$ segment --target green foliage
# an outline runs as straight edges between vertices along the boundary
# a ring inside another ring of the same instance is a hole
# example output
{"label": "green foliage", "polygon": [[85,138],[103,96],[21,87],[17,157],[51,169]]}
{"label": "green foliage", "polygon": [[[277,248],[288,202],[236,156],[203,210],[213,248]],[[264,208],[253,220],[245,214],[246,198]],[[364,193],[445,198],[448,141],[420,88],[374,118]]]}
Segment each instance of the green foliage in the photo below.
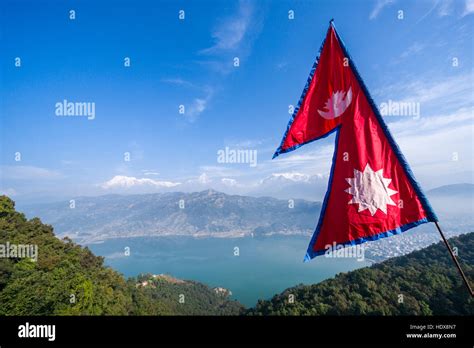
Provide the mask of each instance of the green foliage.
{"label": "green foliage", "polygon": [[[142,288],[142,292],[146,299],[152,299],[147,304],[147,310],[142,310],[135,314],[144,314],[157,315],[161,314],[186,315],[230,315],[242,313],[244,308],[241,304],[236,301],[231,301],[226,297],[221,295],[217,295],[214,291],[205,285],[194,281],[176,281],[153,277],[150,273],[138,276],[136,283],[148,282],[146,286]],[[138,302],[137,306],[142,304],[142,302]],[[158,304],[157,308],[152,304]]]}
{"label": "green foliage", "polygon": [[[104,258],[95,256],[87,247],[83,248],[67,238],[60,240],[54,236],[52,227],[41,223],[37,218],[27,220],[24,215],[15,211],[14,202],[6,196],[0,196],[0,244],[32,244],[38,246],[38,262],[24,258],[0,258],[0,315],[156,315],[211,314],[234,315],[240,313],[243,307],[236,302],[220,297],[213,290],[202,284],[191,282],[176,284],[158,281],[153,286],[147,287],[137,286],[137,279],[125,280],[122,275],[104,265]],[[185,294],[185,304],[180,304],[177,298],[180,293]]]}
{"label": "green foliage", "polygon": [[[293,287],[267,301],[259,301],[255,307],[247,311],[246,315],[474,315],[474,302],[467,290],[443,243],[439,243],[408,255],[388,260],[370,267],[340,274],[333,278],[314,285]],[[468,279],[474,279],[474,232],[451,239],[451,245],[458,248],[458,257]],[[290,294],[294,296],[294,303],[289,303]],[[403,302],[399,303],[400,295],[403,295]]]}
{"label": "green foliage", "polygon": [[[95,256],[88,248],[77,245],[68,238],[61,240],[55,237],[52,227],[44,224],[37,218],[27,220],[23,214],[16,212],[14,202],[6,196],[0,196],[0,244],[33,244],[38,246],[38,262],[24,258],[0,258],[0,315],[234,315],[238,314],[259,315],[474,315],[474,301],[467,292],[444,246],[440,244],[366,268],[338,275],[334,278],[311,286],[300,285],[289,289],[267,301],[260,300],[256,307],[245,312],[242,305],[216,293],[201,283],[177,280],[170,277],[157,277],[147,274],[125,280],[122,275],[104,265],[104,258]],[[452,245],[457,247],[460,260],[468,278],[474,279],[474,232],[451,240]],[[290,294],[294,296],[294,303],[289,303]],[[403,303],[399,303],[399,295],[403,295]]]}

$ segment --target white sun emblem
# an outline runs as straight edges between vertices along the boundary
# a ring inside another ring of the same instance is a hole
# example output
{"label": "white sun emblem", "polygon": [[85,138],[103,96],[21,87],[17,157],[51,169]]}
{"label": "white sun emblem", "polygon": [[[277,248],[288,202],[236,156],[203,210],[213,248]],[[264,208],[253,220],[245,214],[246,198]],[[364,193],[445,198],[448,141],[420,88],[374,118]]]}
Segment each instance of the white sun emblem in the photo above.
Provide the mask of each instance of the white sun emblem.
{"label": "white sun emblem", "polygon": [[374,172],[368,163],[363,172],[362,172],[354,168],[354,178],[346,178],[346,181],[352,186],[344,191],[354,196],[347,204],[359,204],[358,212],[368,209],[373,217],[378,209],[387,214],[387,205],[396,205],[390,196],[395,195],[398,191],[393,190],[388,187],[392,180],[388,178],[383,178],[383,169]]}

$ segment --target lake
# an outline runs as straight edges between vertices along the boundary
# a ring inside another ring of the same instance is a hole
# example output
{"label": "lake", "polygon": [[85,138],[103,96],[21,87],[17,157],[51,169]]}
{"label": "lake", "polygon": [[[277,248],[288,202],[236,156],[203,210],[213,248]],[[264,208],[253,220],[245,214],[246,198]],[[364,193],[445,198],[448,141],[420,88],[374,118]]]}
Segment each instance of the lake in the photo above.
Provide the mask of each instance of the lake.
{"label": "lake", "polygon": [[[198,239],[186,237],[144,237],[108,240],[100,244],[87,245],[94,253],[105,257],[106,264],[127,276],[135,276],[141,273],[161,274],[166,273],[178,278],[198,281],[213,287],[220,286],[232,290],[232,297],[248,307],[255,305],[258,299],[268,299],[288,288],[300,284],[313,284],[334,276],[340,272],[345,272],[370,265],[369,261],[359,261],[354,258],[329,258],[320,256],[307,263],[302,263],[310,237],[277,237],[258,238],[212,238]],[[125,254],[129,249],[129,256]]]}

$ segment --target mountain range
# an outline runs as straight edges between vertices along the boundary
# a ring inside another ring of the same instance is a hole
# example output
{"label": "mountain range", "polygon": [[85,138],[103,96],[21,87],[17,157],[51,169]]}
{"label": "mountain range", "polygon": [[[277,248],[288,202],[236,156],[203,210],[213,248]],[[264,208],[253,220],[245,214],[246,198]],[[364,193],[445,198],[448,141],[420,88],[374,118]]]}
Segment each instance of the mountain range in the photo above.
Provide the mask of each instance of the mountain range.
{"label": "mountain range", "polygon": [[[321,203],[298,199],[286,200],[269,197],[258,197],[231,195],[212,190],[190,193],[174,192],[128,195],[108,195],[93,197],[79,197],[71,201],[37,204],[21,206],[22,210],[30,217],[38,216],[46,223],[53,225],[58,236],[68,236],[81,243],[92,243],[114,238],[146,236],[236,237],[248,236],[291,235],[299,234],[310,235],[314,230],[321,208]],[[428,191],[427,196],[441,219],[444,226],[451,228],[466,226],[466,232],[473,226],[473,209],[474,184],[456,184],[441,187]],[[286,178],[274,178],[279,181]],[[304,181],[308,178],[300,178]]]}
{"label": "mountain range", "polygon": [[21,207],[28,217],[39,216],[43,222],[53,225],[58,236],[68,236],[82,243],[89,243],[114,238],[144,236],[167,236],[171,235],[201,237],[228,237],[257,236],[276,234],[309,234],[313,231],[315,220],[321,210],[321,203],[301,200],[288,201],[267,197],[259,198],[226,194],[212,190],[191,193],[163,193],[132,195],[108,195],[96,197],[79,197],[73,201],[39,204]]}

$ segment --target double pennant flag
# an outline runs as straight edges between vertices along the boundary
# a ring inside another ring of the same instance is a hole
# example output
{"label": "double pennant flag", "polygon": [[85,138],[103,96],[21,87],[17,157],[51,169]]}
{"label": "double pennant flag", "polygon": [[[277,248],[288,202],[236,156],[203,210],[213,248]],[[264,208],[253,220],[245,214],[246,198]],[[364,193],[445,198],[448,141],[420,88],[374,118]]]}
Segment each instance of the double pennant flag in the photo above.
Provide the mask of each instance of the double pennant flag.
{"label": "double pennant flag", "polygon": [[401,233],[422,223],[439,221],[415,179],[406,161],[384,122],[331,20],[330,25],[299,102],[291,118],[281,143],[273,158],[281,154],[295,150],[301,146],[336,132],[336,141],[329,181],[328,189],[323,202],[319,220],[305,257],[305,262],[341,246],[355,245]]}

